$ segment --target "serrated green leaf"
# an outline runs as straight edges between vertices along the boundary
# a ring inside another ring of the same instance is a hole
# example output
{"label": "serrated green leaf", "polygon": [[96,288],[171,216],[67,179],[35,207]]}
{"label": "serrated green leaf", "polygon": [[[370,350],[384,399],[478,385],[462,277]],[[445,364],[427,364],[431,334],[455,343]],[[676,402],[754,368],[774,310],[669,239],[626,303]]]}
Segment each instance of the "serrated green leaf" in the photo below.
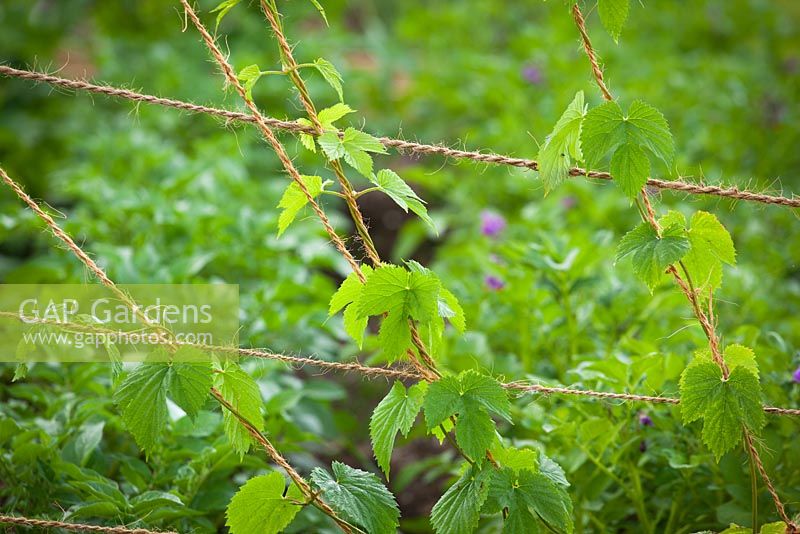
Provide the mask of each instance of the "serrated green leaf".
{"label": "serrated green leaf", "polygon": [[27,363],[18,363],[15,367],[14,373],[12,378],[12,382],[17,382],[17,381],[25,379],[29,370]]}
{"label": "serrated green leaf", "polygon": [[588,166],[595,166],[608,152],[627,141],[627,134],[623,123],[624,116],[618,103],[611,101],[602,104],[588,111],[584,118],[580,138],[585,161]]}
{"label": "serrated green leaf", "polygon": [[[173,374],[169,387],[169,397],[193,419],[205,403],[213,382],[211,362],[195,362],[184,361],[172,365]],[[182,349],[189,349],[198,350],[191,347],[180,347],[175,355],[177,360]]]}
{"label": "serrated green leaf", "polygon": [[402,209],[407,212],[408,208],[407,199],[411,198],[422,201],[408,184],[398,175],[393,171],[389,169],[382,169],[377,174],[370,177],[370,181],[376,185],[380,190],[386,194]]}
{"label": "serrated green leaf", "polygon": [[535,511],[539,518],[557,532],[572,533],[574,527],[572,517],[572,504],[569,496],[564,489],[558,486],[543,474],[522,470],[519,474],[518,487],[517,491],[522,497],[522,502]]}
{"label": "serrated green leaf", "polygon": [[322,498],[339,514],[346,520],[366,530],[366,532],[378,534],[385,533],[394,533],[397,529],[400,512],[393,496],[374,474],[350,467],[342,463],[335,461],[331,464],[333,476],[321,468],[315,468],[311,473],[312,482],[322,491]]}
{"label": "serrated green leaf", "polygon": [[329,25],[326,13],[323,7],[319,1],[317,0],[310,0],[322,17],[327,27]]}
{"label": "serrated green leaf", "polygon": [[[358,313],[358,306],[351,303],[358,300],[364,286],[358,277],[355,273],[351,273],[342,283],[336,293],[332,296],[329,307],[329,316],[333,315],[343,308],[346,308],[343,317],[345,330],[357,343],[360,349],[363,343],[363,337],[368,321],[368,317],[361,317]],[[365,265],[361,267],[366,276],[372,273],[371,267]]]}
{"label": "serrated green leaf", "polygon": [[631,104],[627,117],[622,112],[618,104],[612,101],[603,104],[589,111],[584,119],[581,134],[581,146],[588,166],[593,166],[609,152],[615,152],[624,147],[624,152],[615,158],[616,154],[612,154],[612,165],[618,174],[614,175],[614,180],[631,196],[645,183],[642,179],[642,170],[644,166],[639,149],[645,149],[650,155],[663,161],[665,165],[670,166],[674,152],[674,145],[667,121],[658,110],[641,101],[636,101]]}
{"label": "serrated green leaf", "polygon": [[511,423],[510,406],[510,402],[506,390],[492,377],[481,374],[474,370],[469,370],[461,373],[460,378],[462,397],[467,400],[478,404],[501,417]]}
{"label": "serrated green leaf", "polygon": [[171,378],[171,367],[165,363],[146,363],[139,366],[124,379],[115,393],[113,398],[120,411],[127,430],[132,434],[137,444],[148,454],[153,450],[166,424],[167,418],[167,407],[166,400]]}
{"label": "serrated green leaf", "polygon": [[256,532],[267,534],[276,534],[280,532],[291,523],[297,513],[302,507],[291,502],[284,495],[286,487],[286,482],[283,475],[277,471],[251,478],[235,494],[227,507],[226,514],[227,519],[226,524],[230,529],[231,534],[250,534]]}
{"label": "serrated green leaf", "polygon": [[539,161],[539,173],[543,183],[546,194],[559,185],[568,175],[568,171],[574,162],[582,159],[580,135],[583,118],[586,112],[583,92],[579,91],[559,119],[551,133],[542,146],[537,157]]}
{"label": "serrated green leaf", "polygon": [[337,160],[344,156],[345,152],[344,146],[337,132],[326,132],[319,136],[318,141],[319,144],[327,158],[332,161]]}
{"label": "serrated green leaf", "polygon": [[387,152],[385,146],[381,143],[379,139],[365,132],[352,128],[347,128],[344,132],[343,139],[343,143],[348,151],[358,150],[375,153],[384,154]]}
{"label": "serrated green leaf", "polygon": [[467,401],[463,401],[463,409],[459,411],[455,427],[456,442],[464,453],[471,459],[478,459],[483,457],[495,438],[495,425],[490,415],[478,405]]}
{"label": "serrated green leaf", "polygon": [[599,0],[599,6],[598,6],[600,18],[604,26],[615,42],[618,42],[620,35],[628,16],[629,6],[629,0]]}
{"label": "serrated green leaf", "polygon": [[[283,233],[294,220],[298,212],[308,203],[308,199],[304,193],[296,182],[292,182],[288,186],[279,202],[278,207],[283,209],[279,217],[278,226],[278,238]],[[325,184],[320,176],[304,176],[300,176],[312,198],[316,197],[321,193],[324,188]]]}
{"label": "serrated green leaf", "polygon": [[373,165],[372,159],[368,152],[379,153],[386,153],[386,149],[376,137],[348,126],[341,137],[335,132],[327,132],[320,136],[318,142],[329,160],[336,160],[342,158],[350,165],[367,178],[371,178]]}
{"label": "serrated green leaf", "polygon": [[741,442],[743,426],[754,432],[760,431],[766,421],[760,399],[760,386],[758,378],[746,365],[740,365],[733,368],[727,380],[723,379],[722,371],[715,363],[708,361],[701,361],[688,366],[683,372],[680,382],[681,408],[684,424],[703,418],[703,440],[715,455],[717,461],[728,451]]}
{"label": "serrated green leaf", "polygon": [[[316,141],[314,136],[310,134],[299,132],[299,138],[301,143],[304,147],[312,152],[316,153]],[[300,118],[295,121],[299,124],[306,127],[313,127],[313,125],[309,119],[304,118]]]}
{"label": "serrated green leaf", "polygon": [[466,328],[466,321],[464,311],[454,294],[447,289],[442,287],[439,294],[439,300],[438,304],[440,317],[446,318],[459,332],[463,333]]}
{"label": "serrated green leaf", "polygon": [[211,11],[213,14],[214,12],[218,13],[216,18],[215,33],[218,29],[219,25],[226,14],[237,5],[242,0],[224,0],[213,9]]}
{"label": "serrated green leaf", "polygon": [[[214,375],[215,385],[219,390],[224,399],[228,402],[248,421],[258,430],[264,430],[264,422],[261,410],[263,403],[258,385],[253,378],[234,362],[226,362],[225,366]],[[228,410],[223,407],[223,420],[225,431],[233,449],[242,457],[248,451],[253,439],[236,417]]]}
{"label": "serrated green leaf", "polygon": [[614,151],[610,164],[610,171],[617,181],[624,193],[631,198],[635,197],[646,184],[650,171],[650,163],[646,154],[643,149],[636,145],[627,143],[620,146]]}
{"label": "serrated green leaf", "polygon": [[360,317],[356,306],[351,304],[347,306],[343,315],[344,326],[345,330],[356,342],[360,350],[363,346],[364,333],[368,323],[368,317]]}
{"label": "serrated green leaf", "polygon": [[343,101],[343,91],[342,82],[343,80],[341,75],[332,63],[322,58],[318,58],[313,64],[314,66],[332,88],[337,92],[340,101]]}
{"label": "serrated green leaf", "polygon": [[635,274],[652,290],[658,283],[665,270],[668,266],[682,259],[690,247],[688,239],[685,235],[685,230],[677,224],[663,229],[660,237],[648,223],[641,223],[623,237],[617,249],[616,262],[630,257]]}
{"label": "serrated green leaf", "polygon": [[628,117],[623,121],[632,126],[627,129],[628,142],[633,142],[648,149],[656,157],[662,160],[665,165],[670,166],[674,156],[674,144],[667,120],[659,110],[640,100],[635,100],[628,109]]}
{"label": "serrated green leaf", "polygon": [[318,118],[323,127],[330,128],[334,128],[334,123],[349,114],[355,112],[349,105],[340,102],[335,104],[332,106],[321,110],[318,114]]}
{"label": "serrated green leaf", "polygon": [[441,286],[435,275],[419,272],[411,272],[398,266],[390,265],[383,265],[372,272],[367,278],[367,282],[358,301],[360,315],[378,315],[396,308],[401,308],[405,314],[417,320],[428,321],[437,313],[437,297]]}
{"label": "serrated green leaf", "polygon": [[260,67],[256,64],[251,64],[240,71],[237,76],[240,81],[244,84],[244,88],[249,99],[252,99],[252,89],[261,77],[261,72]]}
{"label": "serrated green leaf", "polygon": [[408,317],[401,306],[387,310],[388,314],[382,321],[379,329],[378,340],[382,351],[385,356],[390,362],[402,356],[406,351],[412,347],[412,339]]}
{"label": "serrated green leaf", "polygon": [[397,380],[390,391],[374,410],[370,422],[370,435],[376,460],[388,479],[390,471],[390,461],[396,435],[399,431],[403,436],[407,436],[421,408],[427,386],[426,382],[421,382],[407,389]]}
{"label": "serrated green leaf", "polygon": [[364,286],[355,272],[351,272],[345,279],[331,298],[329,305],[329,316],[333,315],[349,304],[358,299]]}
{"label": "serrated green leaf", "polygon": [[493,452],[496,460],[499,464],[515,471],[526,469],[536,472],[539,470],[539,454],[538,450],[526,448],[522,449],[514,447],[502,447]]}
{"label": "serrated green leaf", "polygon": [[376,269],[367,276],[367,282],[357,301],[358,317],[362,318],[372,315],[388,314],[382,322],[379,333],[379,343],[388,360],[392,360],[402,355],[411,345],[411,337],[408,320],[411,319],[427,323],[433,319],[437,310],[437,302],[440,285],[439,280],[432,274],[421,272],[411,272],[395,265],[385,265]]}
{"label": "serrated green leaf", "polygon": [[497,381],[470,369],[457,377],[444,377],[429,386],[423,405],[427,428],[430,432],[452,416],[457,415],[455,427],[456,439],[459,445],[470,458],[482,458],[495,437],[495,426],[489,413],[494,413],[505,419],[510,421],[510,404],[507,393]]}
{"label": "serrated green leaf", "polygon": [[745,346],[737,344],[731,344],[726,347],[723,354],[723,358],[726,364],[731,370],[740,366],[745,368],[757,377],[759,376],[759,372],[758,367],[753,350]]}
{"label": "serrated green leaf", "polygon": [[528,470],[515,471],[507,467],[492,472],[489,496],[484,509],[485,513],[496,513],[507,509],[503,532],[525,533],[540,531],[537,527],[537,517],[546,523],[555,532],[572,532],[573,528],[571,500],[565,490],[557,485],[544,474]]}
{"label": "serrated green leaf", "polygon": [[439,235],[438,229],[432,219],[429,215],[426,206],[422,202],[415,199],[407,199],[406,201],[410,210],[420,218],[426,225],[432,229],[435,235]]}
{"label": "serrated green leaf", "polygon": [[377,174],[370,177],[370,181],[386,194],[402,209],[406,212],[410,210],[418,216],[429,226],[436,232],[439,233],[432,220],[428,215],[425,203],[407,183],[398,175],[393,171],[389,169],[382,169]]}
{"label": "serrated green leaf", "polygon": [[431,512],[431,523],[436,534],[471,534],[477,526],[480,515],[480,511],[487,497],[489,489],[489,477],[491,473],[491,469],[482,469],[476,464],[467,469],[463,474],[442,496],[434,506]]}
{"label": "serrated green leaf", "polygon": [[[737,344],[731,344],[726,347],[722,355],[722,357],[730,371],[736,367],[741,366],[747,369],[757,377],[759,376],[759,371],[754,352],[748,347]],[[696,351],[695,356],[689,366],[693,366],[702,363],[709,362],[713,363],[710,350],[711,349],[705,348]]]}
{"label": "serrated green leaf", "polygon": [[722,262],[735,266],[736,258],[735,249],[730,235],[714,215],[703,211],[698,211],[692,217],[688,235],[691,247],[685,258],[684,263],[692,278],[696,289],[701,291],[701,296],[706,296],[708,289],[714,290],[722,284]]}

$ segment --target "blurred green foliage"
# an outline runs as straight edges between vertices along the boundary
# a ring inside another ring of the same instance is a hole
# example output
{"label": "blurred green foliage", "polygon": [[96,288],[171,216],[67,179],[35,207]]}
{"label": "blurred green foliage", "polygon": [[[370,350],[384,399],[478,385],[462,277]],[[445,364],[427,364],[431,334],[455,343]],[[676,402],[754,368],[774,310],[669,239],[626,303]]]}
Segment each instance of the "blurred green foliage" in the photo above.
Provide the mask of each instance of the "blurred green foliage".
{"label": "blurred green foliage", "polygon": [[[222,124],[210,118],[57,90],[20,80],[0,79],[0,164],[32,193],[66,216],[64,226],[119,283],[224,281],[241,285],[242,344],[345,360],[357,353],[338,317],[327,320],[327,301],[347,269],[313,219],[304,216],[277,240],[278,200],[287,182],[278,162],[250,128]],[[431,266],[465,306],[468,332],[442,346],[441,364],[454,371],[479,366],[506,378],[646,394],[677,395],[677,376],[704,340],[678,292],[666,285],[649,294],[627,264],[613,265],[615,244],[637,219],[615,186],[576,179],[545,197],[535,172],[392,154],[378,158],[414,185],[440,229],[439,237],[381,197],[368,194],[361,202],[382,255],[395,260],[415,258]],[[575,93],[583,89],[592,105],[601,102],[564,2],[398,2],[357,0],[325,3],[329,29],[307,1],[280,4],[300,62],[326,57],[344,74],[346,101],[360,112],[343,120],[372,132],[531,157]],[[618,45],[604,32],[595,11],[586,18],[612,90],[625,104],[640,97],[664,112],[674,136],[679,173],[761,189],[800,191],[800,102],[800,4],[787,0],[634,2]],[[219,412],[205,411],[194,424],[177,411],[161,450],[146,463],[111,405],[112,377],[105,366],[72,365],[61,369],[38,364],[24,381],[12,383],[13,366],[0,366],[0,507],[4,512],[206,532],[222,529],[224,508],[237,487],[267,464],[256,450],[240,462],[222,435]],[[575,506],[576,531],[685,532],[750,523],[750,479],[742,451],[729,452],[718,465],[700,441],[698,426],[683,427],[676,408],[524,396],[513,402],[514,425],[502,429],[515,445],[539,447],[565,468]],[[34,67],[210,105],[239,109],[192,30],[184,32],[176,2],[10,1],[0,3],[0,62],[19,67]],[[714,211],[732,234],[738,253],[736,269],[729,269],[716,306],[725,343],[743,343],[755,349],[768,404],[797,407],[800,389],[791,376],[800,363],[800,224],[792,210],[662,193],[658,208]],[[257,377],[266,406],[268,432],[303,474],[336,458],[375,472],[366,422],[388,385],[251,360],[246,368]],[[6,283],[83,282],[89,276],[9,191],[0,193],[0,280]],[[452,478],[453,452],[415,430],[396,447],[390,487],[400,502],[404,532],[428,532],[430,508]],[[237,70],[256,62],[265,70],[279,65],[276,48],[256,6],[241,5],[219,27]],[[798,419],[769,416],[763,435],[767,467],[786,502],[800,501]],[[296,118],[303,113],[285,79],[268,77],[253,90],[257,102],[270,116]],[[305,174],[332,175],[294,139],[283,137]],[[338,100],[321,76],[307,75],[310,91],[322,107]],[[494,237],[481,234],[481,213],[485,209],[502,215],[509,225]],[[309,508],[291,526],[292,531],[322,531],[331,526]],[[336,227],[348,230],[342,206],[325,199]],[[762,522],[775,516],[764,491],[758,503]],[[199,2],[208,24],[214,1]],[[502,290],[486,284],[488,275],[502,281]],[[483,522],[480,531],[494,532],[499,525]],[[368,339],[363,358],[374,361]]]}

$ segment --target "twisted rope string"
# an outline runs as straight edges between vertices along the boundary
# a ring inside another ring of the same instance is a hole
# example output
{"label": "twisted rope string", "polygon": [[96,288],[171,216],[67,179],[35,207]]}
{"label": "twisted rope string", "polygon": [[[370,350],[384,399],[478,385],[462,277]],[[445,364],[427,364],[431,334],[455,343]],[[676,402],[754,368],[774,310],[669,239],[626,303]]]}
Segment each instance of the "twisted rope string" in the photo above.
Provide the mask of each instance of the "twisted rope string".
{"label": "twisted rope string", "polygon": [[[237,353],[243,356],[275,360],[298,366],[308,365],[342,373],[355,372],[370,378],[382,377],[403,380],[425,380],[424,376],[413,370],[368,366],[357,363],[330,362],[311,358],[286,355],[271,352],[266,349],[252,348],[242,348],[176,341],[172,343],[214,352],[222,352]],[[679,398],[577,389],[570,387],[558,387],[527,383],[520,380],[502,384],[503,388],[524,393],[539,393],[545,395],[551,394],[590,397],[609,400],[617,400],[658,404],[680,405]],[[62,328],[68,331],[72,330],[117,335],[123,338],[133,333],[83,324],[29,318],[28,321]],[[800,409],[775,407],[766,404],[763,408],[766,413],[779,415],[800,416]],[[0,316],[21,321],[19,313],[0,311]]]}
{"label": "twisted rope string", "polygon": [[[257,123],[256,119],[250,114],[195,104],[179,100],[154,96],[116,87],[63,78],[39,72],[17,69],[0,64],[0,74],[66,88],[173,108],[194,113],[201,113],[219,117],[234,122]],[[501,165],[538,170],[538,162],[530,159],[512,157],[495,153],[454,149],[443,145],[428,144],[387,137],[378,137],[379,141],[385,146],[403,152],[427,155],[436,155],[448,158],[469,160],[482,163]],[[726,187],[715,185],[697,184],[681,180],[673,181],[649,178],[646,185],[654,188],[692,194],[714,196],[731,199],[800,209],[800,198],[764,194],[740,189],[736,186]],[[316,134],[314,128],[301,125],[295,122],[262,116],[263,123],[270,127],[294,133]],[[569,176],[609,180],[613,179],[611,173],[574,167],[569,170]]]}
{"label": "twisted rope string", "polygon": [[20,525],[27,527],[50,528],[58,528],[70,531],[81,532],[91,532],[111,534],[178,534],[177,532],[171,531],[155,531],[142,528],[111,527],[87,524],[73,523],[51,520],[34,519],[21,516],[0,515],[0,523]]}

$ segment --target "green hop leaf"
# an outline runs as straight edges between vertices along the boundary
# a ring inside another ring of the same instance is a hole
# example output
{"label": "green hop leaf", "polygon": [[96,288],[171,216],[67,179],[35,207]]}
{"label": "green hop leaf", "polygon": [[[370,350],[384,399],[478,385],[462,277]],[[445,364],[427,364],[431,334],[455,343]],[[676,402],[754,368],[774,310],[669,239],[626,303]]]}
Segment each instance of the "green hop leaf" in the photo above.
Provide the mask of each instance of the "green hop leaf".
{"label": "green hop leaf", "polygon": [[700,360],[691,364],[683,372],[680,382],[681,409],[684,425],[703,418],[702,440],[712,450],[718,462],[723,455],[741,442],[743,426],[754,432],[759,432],[766,422],[760,400],[761,391],[758,377],[745,365],[738,365],[731,370],[727,380],[723,378],[722,371],[714,362]]}
{"label": "green hop leaf", "polygon": [[480,517],[480,511],[488,495],[491,469],[482,469],[477,463],[467,469],[462,475],[442,496],[434,506],[431,512],[431,523],[436,534],[470,534],[475,531]]}
{"label": "green hop leaf", "polygon": [[[211,362],[183,362],[172,364],[172,375],[169,387],[169,397],[193,419],[205,403],[213,382]],[[175,355],[176,361],[184,349],[198,351],[191,347],[180,347]]]}
{"label": "green hop leaf", "polygon": [[[224,399],[228,402],[250,423],[259,431],[264,430],[264,422],[261,410],[263,403],[258,385],[253,378],[234,362],[226,362],[223,368],[215,374],[215,385],[219,390]],[[225,432],[234,450],[238,452],[241,457],[248,451],[253,439],[234,414],[223,407],[223,420]]]}
{"label": "green hop leaf", "polygon": [[323,7],[319,1],[317,0],[310,0],[311,2],[320,14],[324,21],[327,27],[329,25],[326,13]]}
{"label": "green hop leaf", "polygon": [[387,395],[378,405],[373,412],[370,422],[370,434],[374,453],[379,465],[389,480],[390,461],[396,435],[399,431],[403,436],[407,436],[421,408],[428,383],[421,382],[407,389],[398,380]]}
{"label": "green hop leaf", "polygon": [[554,531],[571,533],[573,529],[572,512],[572,503],[566,491],[543,474],[528,469],[518,470],[503,468],[492,472],[489,495],[484,508],[485,513],[496,513],[507,509],[503,532],[524,533],[540,531],[536,527],[538,517]]}
{"label": "green hop leaf", "polygon": [[340,102],[343,101],[343,91],[342,82],[343,80],[341,75],[332,63],[325,59],[319,58],[313,64],[314,66],[323,77],[328,84],[337,92]]}
{"label": "green hop leaf", "polygon": [[227,508],[226,514],[227,518],[226,524],[230,529],[231,534],[249,534],[255,532],[266,534],[276,534],[284,530],[291,522],[302,507],[290,501],[293,493],[295,498],[302,496],[294,484],[290,487],[289,496],[284,497],[286,482],[282,474],[277,472],[251,478],[243,485],[233,497]]}
{"label": "green hop leaf", "polygon": [[217,13],[215,29],[215,33],[217,31],[220,23],[227,13],[237,5],[242,0],[224,0],[213,9],[210,11],[213,13]]}
{"label": "green hop leaf", "polygon": [[[279,202],[278,207],[283,208],[278,220],[278,238],[283,233],[294,220],[297,214],[308,203],[308,199],[304,193],[296,182],[292,182],[286,189]],[[308,190],[312,198],[318,197],[330,181],[323,182],[319,176],[308,176],[302,175],[301,180]]]}
{"label": "green hop leaf", "polygon": [[428,215],[425,203],[403,179],[393,171],[388,169],[384,169],[370,177],[370,181],[376,185],[380,190],[386,194],[402,209],[407,213],[410,209],[438,234],[436,227],[432,220]]}
{"label": "green hop leaf", "polygon": [[677,262],[687,253],[690,247],[689,241],[682,226],[676,224],[663,228],[661,236],[647,223],[641,223],[622,238],[617,250],[616,259],[617,262],[630,256],[634,272],[652,290],[658,283],[665,270],[668,266]]}
{"label": "green hop leaf", "polygon": [[252,99],[252,90],[255,85],[262,76],[261,70],[257,64],[251,64],[240,71],[237,76],[240,81],[244,84],[244,88],[248,99]]}
{"label": "green hop leaf", "polygon": [[583,119],[586,113],[583,91],[579,91],[557,122],[553,130],[542,146],[537,157],[539,161],[539,172],[543,182],[546,194],[555,188],[568,176],[568,172],[574,161],[583,160],[580,136]]}
{"label": "green hop leaf", "polygon": [[381,325],[379,333],[379,342],[387,359],[392,360],[402,355],[411,345],[411,337],[409,319],[427,323],[433,320],[437,312],[437,301],[441,283],[435,275],[422,272],[411,272],[395,265],[383,265],[367,276],[367,282],[358,299],[357,305],[359,318],[388,313]]}
{"label": "green hop leaf", "polygon": [[713,290],[720,286],[722,281],[722,264],[735,265],[736,257],[735,249],[730,235],[714,215],[700,210],[692,216],[688,236],[691,247],[684,260],[685,265],[692,278],[696,289],[700,290],[702,296],[706,296],[709,289]]}
{"label": "green hop leaf", "polygon": [[[362,347],[364,332],[367,326],[368,321],[368,317],[360,317],[358,314],[358,306],[351,304],[357,301],[360,297],[364,286],[361,282],[356,273],[350,273],[330,300],[329,309],[329,316],[333,316],[344,307],[344,324],[345,330],[357,343],[360,349]],[[365,265],[361,268],[366,277],[372,273],[371,267]]]}
{"label": "green hop leaf", "polygon": [[459,332],[463,333],[466,328],[466,321],[464,311],[455,295],[445,288],[441,288],[440,291],[438,303],[439,316],[447,319]]}
{"label": "green hop leaf", "polygon": [[356,112],[348,105],[340,102],[335,104],[332,106],[321,110],[318,114],[318,119],[324,128],[334,128],[334,123],[347,115]]}
{"label": "green hop leaf", "polygon": [[166,425],[167,417],[167,407],[166,400],[171,378],[171,367],[165,363],[146,364],[139,366],[125,378],[115,393],[113,398],[121,413],[123,422],[128,430],[133,436],[137,444],[148,454],[153,450],[161,433]]}
{"label": "green hop leaf", "polygon": [[489,413],[493,413],[510,422],[510,405],[507,393],[497,381],[474,370],[462,372],[458,377],[448,376],[430,384],[423,405],[427,428],[430,432],[452,416],[458,414],[455,426],[456,440],[459,446],[470,458],[477,459],[482,458],[494,439],[495,435],[495,426]]}
{"label": "green hop leaf", "polygon": [[350,467],[342,463],[335,461],[331,464],[333,476],[321,468],[314,468],[311,473],[311,480],[322,492],[323,499],[339,514],[346,520],[362,528],[367,532],[376,534],[393,533],[397,530],[400,512],[393,496],[374,474]]}
{"label": "green hop leaf", "polygon": [[386,154],[386,149],[376,137],[348,126],[341,138],[337,132],[327,132],[321,135],[318,140],[320,146],[330,161],[337,160],[343,157],[346,162],[367,178],[371,178],[373,167],[373,162],[368,152]]}
{"label": "green hop leaf", "polygon": [[599,0],[599,12],[600,18],[604,26],[615,42],[618,42],[622,30],[628,16],[629,6],[629,0]]}
{"label": "green hop leaf", "polygon": [[645,184],[650,171],[650,159],[647,154],[663,161],[666,166],[671,165],[674,152],[674,145],[667,121],[658,110],[641,101],[635,101],[630,107],[626,117],[617,102],[607,102],[589,111],[585,116],[580,137],[581,145],[587,165],[592,166],[608,153],[613,152],[611,162],[612,175],[617,183],[630,198],[634,198]]}

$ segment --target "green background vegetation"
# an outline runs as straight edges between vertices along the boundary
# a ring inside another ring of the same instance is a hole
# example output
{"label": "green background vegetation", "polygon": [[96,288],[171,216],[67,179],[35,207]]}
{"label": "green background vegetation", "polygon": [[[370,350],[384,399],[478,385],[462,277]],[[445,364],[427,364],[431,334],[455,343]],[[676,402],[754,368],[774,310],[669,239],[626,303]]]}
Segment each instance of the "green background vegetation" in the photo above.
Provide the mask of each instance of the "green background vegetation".
{"label": "green background vegetation", "polygon": [[[221,281],[241,284],[242,344],[343,361],[359,354],[337,317],[327,321],[327,301],[348,269],[311,216],[297,222],[277,240],[277,202],[287,182],[277,159],[250,127],[224,125],[214,119],[0,78],[0,164],[30,192],[67,216],[62,224],[119,283],[192,283]],[[528,378],[576,387],[675,396],[679,374],[704,339],[679,292],[665,283],[651,295],[626,264],[612,264],[618,239],[636,223],[636,212],[614,185],[575,179],[545,197],[535,172],[391,154],[377,160],[401,174],[428,202],[439,236],[376,193],[361,199],[380,253],[396,261],[414,258],[433,268],[466,309],[468,333],[446,341],[440,360],[451,371],[479,366],[509,380]],[[565,2],[398,1],[325,2],[329,29],[309,2],[280,4],[299,62],[327,57],[343,72],[346,101],[360,112],[345,119],[374,133],[532,157],[576,91],[583,90],[592,106],[600,102]],[[679,174],[754,188],[800,192],[800,4],[790,1],[635,2],[618,46],[604,31],[594,11],[587,22],[612,90],[622,103],[641,98],[662,111],[673,129]],[[107,365],[34,366],[25,380],[12,383],[13,365],[0,367],[0,510],[31,516],[82,519],[205,532],[222,528],[225,507],[238,486],[268,465],[258,450],[239,460],[225,440],[218,411],[173,421],[160,449],[145,462],[111,402],[111,376]],[[750,522],[750,477],[743,451],[728,453],[718,465],[699,439],[699,425],[682,426],[677,408],[526,396],[513,401],[514,426],[500,425],[516,445],[539,445],[567,471],[578,532],[688,532]],[[210,105],[240,109],[236,94],[221,92],[222,80],[192,29],[182,33],[178,4],[159,0],[128,2],[7,0],[0,4],[0,62],[19,68],[34,67]],[[791,378],[800,361],[800,222],[792,210],[668,193],[656,197],[658,208],[715,212],[734,237],[739,265],[728,270],[716,304],[725,343],[744,343],[755,350],[769,404],[798,407],[800,388]],[[320,375],[312,367],[294,371],[279,363],[248,361],[245,368],[259,379],[269,435],[303,473],[334,458],[376,473],[365,422],[390,385],[353,376]],[[82,266],[56,243],[10,191],[0,192],[0,281],[5,283],[80,282],[89,279]],[[403,531],[427,533],[429,509],[452,479],[455,452],[426,437],[420,424],[396,449],[389,486],[401,505]],[[241,5],[220,25],[236,69],[257,62],[264,70],[278,66],[277,49],[257,8]],[[764,460],[786,503],[800,502],[798,418],[767,416]],[[303,114],[287,80],[271,76],[258,83],[253,96],[267,115],[293,119]],[[331,174],[292,137],[283,136],[303,173]],[[481,211],[502,213],[509,225],[496,239],[481,235]],[[309,509],[292,524],[291,531],[321,531],[331,526]],[[306,74],[315,101],[330,106],[337,97],[320,77]],[[333,221],[343,231],[349,223],[341,205],[327,200]],[[758,504],[762,521],[777,519],[764,491]],[[503,280],[506,288],[494,292],[484,282],[490,274]],[[361,360],[380,364],[368,341]],[[642,410],[654,421],[653,427],[639,424]],[[499,524],[484,521],[481,531],[494,532]],[[205,15],[215,2],[201,1]]]}

